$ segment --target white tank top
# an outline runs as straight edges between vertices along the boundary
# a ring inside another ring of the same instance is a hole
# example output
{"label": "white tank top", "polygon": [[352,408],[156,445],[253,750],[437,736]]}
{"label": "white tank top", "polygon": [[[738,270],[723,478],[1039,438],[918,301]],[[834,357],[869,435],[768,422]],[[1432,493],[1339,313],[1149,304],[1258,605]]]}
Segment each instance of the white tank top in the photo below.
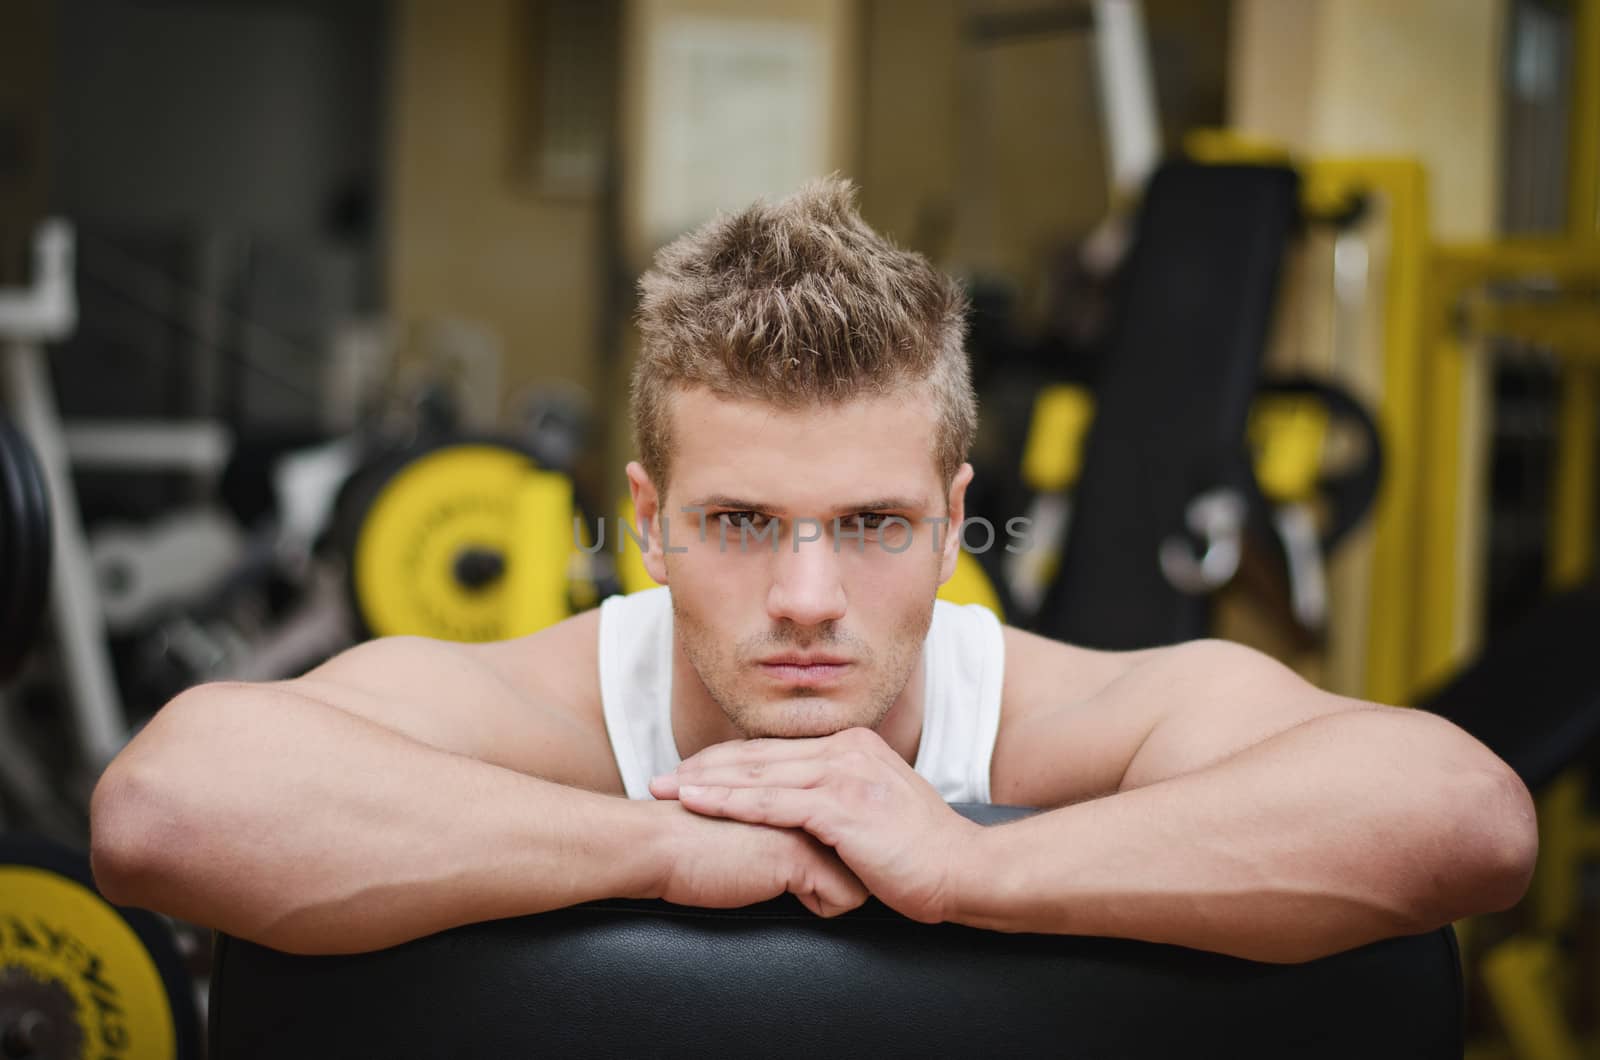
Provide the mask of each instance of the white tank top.
{"label": "white tank top", "polygon": [[[1004,659],[1002,627],[993,612],[978,604],[961,606],[938,600],[923,652],[925,698],[922,734],[914,768],[949,802],[990,803],[990,766],[999,723]],[[613,752],[629,799],[650,799],[649,778],[675,770],[681,760],[672,731],[673,616],[669,589],[659,587],[624,596],[613,596],[602,602],[599,626],[599,676],[604,716]]]}

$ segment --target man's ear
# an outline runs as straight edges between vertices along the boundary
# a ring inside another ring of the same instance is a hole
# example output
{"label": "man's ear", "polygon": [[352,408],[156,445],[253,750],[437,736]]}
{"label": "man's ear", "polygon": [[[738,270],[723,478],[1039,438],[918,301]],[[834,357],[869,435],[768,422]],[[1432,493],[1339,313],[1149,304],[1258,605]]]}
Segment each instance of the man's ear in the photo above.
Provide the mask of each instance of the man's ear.
{"label": "man's ear", "polygon": [[948,497],[949,520],[945,527],[945,539],[943,543],[939,584],[943,585],[953,576],[961,546],[960,528],[965,516],[965,494],[975,472],[970,463],[963,463],[952,479]]}
{"label": "man's ear", "polygon": [[666,585],[668,581],[662,548],[662,536],[660,520],[660,498],[655,485],[639,461],[630,461],[625,468],[634,512],[635,527],[643,541],[642,558],[647,571],[658,584]]}

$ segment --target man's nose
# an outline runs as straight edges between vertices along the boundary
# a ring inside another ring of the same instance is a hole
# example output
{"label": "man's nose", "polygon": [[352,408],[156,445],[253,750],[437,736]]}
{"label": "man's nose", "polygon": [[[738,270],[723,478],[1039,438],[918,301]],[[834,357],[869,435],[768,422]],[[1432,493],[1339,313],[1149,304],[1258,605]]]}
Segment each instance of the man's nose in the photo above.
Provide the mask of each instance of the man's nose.
{"label": "man's nose", "polygon": [[775,619],[787,619],[799,625],[815,625],[843,618],[846,602],[844,587],[840,578],[839,559],[824,528],[813,520],[796,520],[774,554],[768,601],[769,615]]}

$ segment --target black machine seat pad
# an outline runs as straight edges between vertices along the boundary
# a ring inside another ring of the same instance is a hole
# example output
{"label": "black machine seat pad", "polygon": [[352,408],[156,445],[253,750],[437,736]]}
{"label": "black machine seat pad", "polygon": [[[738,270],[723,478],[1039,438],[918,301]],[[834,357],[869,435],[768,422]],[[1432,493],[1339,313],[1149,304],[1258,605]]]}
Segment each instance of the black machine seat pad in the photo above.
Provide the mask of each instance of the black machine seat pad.
{"label": "black machine seat pad", "polygon": [[1593,654],[1600,632],[1600,586],[1587,586],[1552,596],[1534,607],[1515,627],[1493,637],[1484,653],[1420,705],[1457,723],[1507,762],[1530,789],[1538,791],[1565,769],[1585,759],[1600,741],[1600,668]]}
{"label": "black machine seat pad", "polygon": [[1245,436],[1277,300],[1281,260],[1299,222],[1300,182],[1292,167],[1273,165],[1209,165],[1173,161],[1155,171],[1141,199],[1130,255],[1123,268],[1105,350],[1105,366],[1095,388],[1095,414],[1084,443],[1081,475],[1074,489],[1072,526],[1037,620],[1037,633],[1088,647],[1123,650],[1180,642],[1205,635],[1209,625],[1209,598],[1178,590],[1163,573],[1157,556],[1166,538],[1186,532],[1186,511],[1195,498],[1222,487],[1254,495]]}
{"label": "black machine seat pad", "polygon": [[[649,901],[602,901],[532,916],[465,926],[382,951],[349,956],[295,957],[244,941],[219,937],[212,991],[211,1056],[220,1057],[849,1056],[1296,1057],[1460,1057],[1462,1008],[1458,953],[1449,929],[1381,942],[1300,966],[1263,964],[1176,947],[1108,939],[986,932],[957,925],[913,923],[874,901],[845,916],[823,921],[786,898],[739,910],[698,910]],[[1006,812],[979,808],[970,815],[998,819]]]}

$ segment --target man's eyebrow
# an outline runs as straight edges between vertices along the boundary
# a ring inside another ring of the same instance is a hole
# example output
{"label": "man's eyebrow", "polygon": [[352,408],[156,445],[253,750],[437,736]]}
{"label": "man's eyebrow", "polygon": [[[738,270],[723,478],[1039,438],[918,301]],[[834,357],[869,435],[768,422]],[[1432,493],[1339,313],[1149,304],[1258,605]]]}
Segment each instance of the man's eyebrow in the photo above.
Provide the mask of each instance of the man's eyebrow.
{"label": "man's eyebrow", "polygon": [[[686,512],[701,509],[721,508],[743,511],[770,512],[778,510],[781,506],[755,499],[722,494],[712,494],[695,500],[683,508]],[[844,513],[890,510],[919,510],[927,506],[925,499],[919,497],[899,496],[882,496],[838,506],[834,511]]]}
{"label": "man's eyebrow", "polygon": [[883,510],[917,510],[927,506],[927,502],[921,497],[903,497],[887,496],[841,506],[837,511],[850,512],[863,512]]}

